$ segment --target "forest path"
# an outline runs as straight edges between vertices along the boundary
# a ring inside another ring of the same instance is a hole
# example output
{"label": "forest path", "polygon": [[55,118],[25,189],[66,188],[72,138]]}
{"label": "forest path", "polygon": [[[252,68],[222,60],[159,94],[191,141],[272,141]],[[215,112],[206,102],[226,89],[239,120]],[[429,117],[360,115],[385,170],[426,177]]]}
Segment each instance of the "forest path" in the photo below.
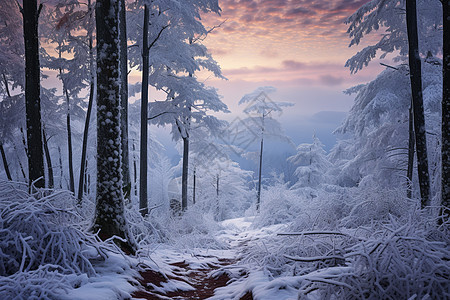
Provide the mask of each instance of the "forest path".
{"label": "forest path", "polygon": [[[161,273],[149,269],[140,272],[142,278],[139,283],[144,288],[132,294],[133,299],[148,299],[152,300],[167,299],[207,299],[213,296],[216,289],[225,286],[237,278],[246,276],[247,272],[243,267],[238,264],[241,255],[256,236],[248,231],[250,227],[252,219],[234,219],[222,222],[224,229],[217,233],[217,239],[228,245],[229,249],[223,250],[199,249],[190,250],[188,254],[185,250],[162,249],[154,252],[151,257],[156,260],[158,265],[162,265],[166,266]],[[253,300],[251,294],[246,294],[239,300]]]}

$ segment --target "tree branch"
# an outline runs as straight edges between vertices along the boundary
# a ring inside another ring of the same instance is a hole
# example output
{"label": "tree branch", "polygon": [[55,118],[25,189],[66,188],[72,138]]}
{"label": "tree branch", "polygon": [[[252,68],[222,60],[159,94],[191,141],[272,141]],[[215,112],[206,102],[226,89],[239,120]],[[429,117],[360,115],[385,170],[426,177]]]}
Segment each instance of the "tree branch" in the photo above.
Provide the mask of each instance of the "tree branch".
{"label": "tree branch", "polygon": [[18,5],[19,10],[23,16],[23,13],[24,15],[23,8],[17,0],[16,0],[17,5]]}
{"label": "tree branch", "polygon": [[177,112],[171,112],[165,111],[167,112],[163,112],[151,117],[148,117],[147,121],[148,119],[148,121],[156,118],[167,113],[171,113],[175,114]]}

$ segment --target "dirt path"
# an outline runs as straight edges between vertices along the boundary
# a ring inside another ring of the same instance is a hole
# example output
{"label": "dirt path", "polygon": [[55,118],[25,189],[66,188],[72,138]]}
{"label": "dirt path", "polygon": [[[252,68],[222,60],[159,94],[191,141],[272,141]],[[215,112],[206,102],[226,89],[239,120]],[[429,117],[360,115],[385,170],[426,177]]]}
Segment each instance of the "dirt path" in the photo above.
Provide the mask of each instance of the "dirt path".
{"label": "dirt path", "polygon": [[[230,279],[226,273],[222,273],[218,276],[214,276],[213,272],[219,269],[236,263],[236,260],[224,259],[218,258],[218,263],[207,263],[207,268],[193,269],[184,261],[169,264],[173,267],[173,275],[167,276],[163,274],[150,270],[139,272],[143,278],[140,282],[143,289],[132,294],[133,299],[134,298],[157,300],[164,299],[206,299],[214,295],[214,289],[221,287],[226,286]],[[158,287],[163,288],[171,280],[185,282],[194,288],[190,290],[176,290],[171,292],[165,293],[158,291]],[[251,296],[246,295],[242,300],[252,300]]]}
{"label": "dirt path", "polygon": [[[227,285],[238,278],[247,276],[247,271],[237,265],[238,261],[236,258],[240,253],[244,253],[254,239],[243,229],[231,226],[226,230],[222,240],[227,243],[232,254],[222,255],[224,254],[205,251],[196,251],[196,255],[188,256],[177,251],[170,253],[159,253],[155,255],[163,260],[164,264],[169,265],[169,271],[165,274],[160,273],[150,269],[140,272],[143,279],[139,280],[142,289],[132,294],[133,298],[156,300],[165,299],[179,300],[183,299],[187,300],[192,299],[207,299],[213,296],[216,289]],[[238,300],[254,300],[250,291]],[[234,280],[229,280],[231,275]],[[235,272],[230,273],[231,269]]]}

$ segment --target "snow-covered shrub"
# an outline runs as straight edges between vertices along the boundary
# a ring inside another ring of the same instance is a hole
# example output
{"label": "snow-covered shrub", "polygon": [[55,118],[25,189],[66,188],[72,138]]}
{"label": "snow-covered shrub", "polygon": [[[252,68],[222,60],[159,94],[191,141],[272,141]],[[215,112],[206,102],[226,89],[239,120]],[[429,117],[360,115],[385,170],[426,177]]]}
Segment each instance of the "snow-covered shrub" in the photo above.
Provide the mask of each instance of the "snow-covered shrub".
{"label": "snow-covered shrub", "polygon": [[81,223],[81,219],[72,206],[66,206],[71,200],[73,205],[76,201],[69,192],[56,191],[39,199],[33,197],[16,185],[0,181],[0,276],[8,276],[18,272],[25,272],[36,270],[41,266],[48,264],[59,267],[67,273],[95,275],[95,271],[90,260],[105,257],[96,236],[87,233]]}
{"label": "snow-covered shrub", "polygon": [[79,286],[87,281],[87,275],[74,275],[76,274],[66,275],[63,274],[65,270],[60,267],[52,265],[46,265],[44,266],[39,266],[36,270],[25,272],[19,272],[7,277],[0,277],[0,296],[4,299],[39,299],[43,300],[52,299],[61,299],[62,295],[68,291]]}
{"label": "snow-covered shrub", "polygon": [[167,218],[165,220],[161,220],[161,226],[166,228],[170,244],[177,246],[181,249],[186,248],[201,248],[218,249],[226,247],[224,244],[215,239],[214,233],[221,229],[220,225],[216,222],[211,214],[205,214],[201,211],[196,210],[195,207],[191,207],[179,217]]}
{"label": "snow-covered shrub", "polygon": [[341,299],[448,299],[450,295],[450,236],[448,230],[448,224],[438,228],[436,220],[427,218],[416,213],[402,218],[391,217],[388,223],[382,224],[382,229],[375,231],[368,237],[348,248],[345,255],[347,267],[327,270],[306,275],[306,281],[300,291],[300,299],[305,298],[310,291],[317,290],[321,299],[328,299],[337,297]]}
{"label": "snow-covered shrub", "polygon": [[253,224],[254,227],[260,227],[283,223],[288,223],[297,218],[300,214],[302,207],[301,208],[302,198],[294,191],[289,189],[286,184],[280,182],[276,182],[275,185],[269,187],[261,192],[260,212],[256,217]]}

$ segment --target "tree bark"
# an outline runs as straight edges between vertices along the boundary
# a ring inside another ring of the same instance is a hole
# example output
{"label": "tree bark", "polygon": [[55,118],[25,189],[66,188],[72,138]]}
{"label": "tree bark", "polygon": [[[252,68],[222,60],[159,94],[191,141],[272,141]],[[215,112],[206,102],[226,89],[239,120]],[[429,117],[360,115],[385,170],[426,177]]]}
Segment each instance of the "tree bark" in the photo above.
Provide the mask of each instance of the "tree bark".
{"label": "tree bark", "polygon": [[121,108],[121,131],[122,153],[122,173],[125,199],[129,201],[131,192],[131,183],[129,161],[128,129],[128,69],[127,65],[128,61],[127,50],[127,40],[126,11],[125,0],[119,0],[119,37],[120,45],[119,49],[120,61],[120,80],[121,84],[120,86]]}
{"label": "tree bark", "polygon": [[423,208],[430,204],[430,182],[429,175],[427,151],[426,132],[422,90],[421,61],[418,46],[417,19],[416,0],[406,0],[406,8],[407,30],[409,46],[409,62],[410,72],[411,90],[413,101],[414,125],[416,144],[417,161],[418,169],[419,183],[421,198],[421,207]]}
{"label": "tree bark", "polygon": [[144,13],[143,36],[143,49],[142,53],[143,57],[142,74],[141,108],[141,126],[140,149],[140,190],[139,198],[140,200],[140,206],[139,206],[142,216],[146,216],[148,213],[147,186],[147,158],[148,160],[147,151],[148,127],[148,89],[149,67],[149,55],[148,32],[149,10],[147,5],[144,5]]}
{"label": "tree bark", "polygon": [[6,175],[9,181],[12,181],[12,179],[11,175],[7,161],[7,160],[3,145],[4,144],[0,143],[0,151],[2,158],[2,160],[4,167]]}
{"label": "tree bark", "polygon": [[51,160],[51,157],[48,146],[48,140],[44,129],[43,131],[43,144],[46,162],[47,162],[48,176],[48,188],[53,189],[54,187],[54,179],[53,168]]}
{"label": "tree bark", "polygon": [[33,185],[37,188],[41,188],[45,186],[42,137],[40,97],[40,73],[39,52],[38,29],[38,24],[39,12],[42,6],[42,3],[38,11],[37,0],[28,0],[23,2],[23,24],[25,51],[25,91],[26,113],[27,137],[28,152],[29,180],[30,189]]}
{"label": "tree bark", "polygon": [[103,240],[116,236],[127,240],[124,242],[118,242],[124,249],[133,253],[135,252],[134,244],[129,233],[124,211],[124,199],[122,189],[121,157],[120,110],[119,75],[118,22],[118,0],[100,0],[96,2],[97,56],[97,186],[95,219],[93,227],[94,231],[100,231],[99,235]]}
{"label": "tree bark", "polygon": [[414,164],[415,142],[414,128],[413,119],[413,111],[412,102],[411,100],[411,105],[409,109],[409,130],[408,151],[408,155],[407,176],[407,197],[410,198],[412,197],[412,188],[413,168]]}
{"label": "tree bark", "polygon": [[[91,117],[94,98],[94,85],[95,81],[94,74],[94,65],[93,42],[93,38],[91,34],[89,37],[89,52],[90,66],[89,64],[90,72],[90,91],[84,129],[82,147],[79,181],[77,201],[78,206],[81,206],[82,204],[83,191],[85,191],[85,184],[87,161],[87,144],[89,133],[90,119]],[[91,12],[92,8],[91,0],[88,0],[88,11]]]}
{"label": "tree bark", "polygon": [[186,211],[187,209],[188,203],[188,199],[187,195],[188,191],[188,171],[189,151],[189,137],[187,136],[183,138],[183,152],[182,173],[182,211]]}
{"label": "tree bark", "polygon": [[450,1],[444,0],[442,1],[443,9],[443,88],[442,111],[442,150],[441,148],[442,156],[442,183],[441,198],[442,206],[448,208],[443,213],[446,222],[448,221],[450,210]]}

